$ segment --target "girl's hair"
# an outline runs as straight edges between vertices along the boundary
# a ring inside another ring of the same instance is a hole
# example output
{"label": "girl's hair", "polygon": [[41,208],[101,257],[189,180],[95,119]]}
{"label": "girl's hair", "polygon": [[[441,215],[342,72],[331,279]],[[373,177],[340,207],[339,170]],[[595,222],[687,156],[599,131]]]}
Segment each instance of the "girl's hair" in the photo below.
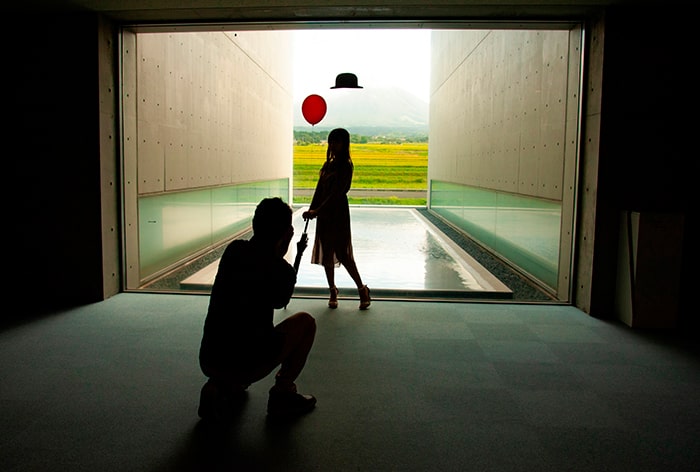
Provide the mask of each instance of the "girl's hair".
{"label": "girl's hair", "polygon": [[[329,161],[333,158],[340,157],[346,159],[347,161],[351,161],[349,148],[350,146],[350,136],[349,132],[345,129],[341,128],[336,128],[331,131],[328,136],[327,140],[329,144],[327,152],[327,161]],[[330,143],[335,142],[340,143],[341,147],[337,155],[331,155]]]}
{"label": "girl's hair", "polygon": [[327,138],[328,142],[334,141],[338,141],[349,144],[350,139],[350,135],[348,131],[342,128],[337,128],[332,130],[329,134]]}

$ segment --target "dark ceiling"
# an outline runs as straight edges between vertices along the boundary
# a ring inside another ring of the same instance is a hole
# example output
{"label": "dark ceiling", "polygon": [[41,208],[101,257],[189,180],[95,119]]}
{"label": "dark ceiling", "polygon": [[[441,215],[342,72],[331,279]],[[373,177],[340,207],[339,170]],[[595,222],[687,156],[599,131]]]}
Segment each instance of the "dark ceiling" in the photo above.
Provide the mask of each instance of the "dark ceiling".
{"label": "dark ceiling", "polygon": [[378,21],[383,23],[388,21],[409,20],[415,25],[416,20],[432,20],[487,21],[491,20],[524,21],[559,19],[578,19],[596,12],[602,7],[617,5],[632,6],[640,8],[662,5],[666,8],[675,1],[646,0],[632,2],[628,0],[512,0],[506,1],[492,0],[334,0],[108,0],[25,0],[3,3],[3,10],[20,10],[33,13],[46,12],[58,13],[63,10],[100,12],[115,20],[126,23],[194,23],[261,22],[308,23],[322,22],[345,23]]}

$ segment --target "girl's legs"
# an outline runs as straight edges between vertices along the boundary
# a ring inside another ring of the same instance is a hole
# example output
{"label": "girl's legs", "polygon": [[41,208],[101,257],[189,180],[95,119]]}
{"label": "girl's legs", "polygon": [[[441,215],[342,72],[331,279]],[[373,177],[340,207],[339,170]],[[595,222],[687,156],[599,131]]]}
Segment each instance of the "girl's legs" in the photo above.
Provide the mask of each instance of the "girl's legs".
{"label": "girl's legs", "polygon": [[363,283],[355,262],[352,258],[351,260],[342,262],[347,271],[350,276],[355,283],[359,290],[363,285]]}
{"label": "girl's legs", "polygon": [[334,276],[334,265],[330,264],[332,265],[324,265],[324,268],[329,288],[333,288],[335,287]]}
{"label": "girl's legs", "polygon": [[369,288],[365,285],[363,283],[355,262],[351,257],[348,261],[341,261],[350,276],[356,284],[360,298],[360,309],[363,310],[367,309],[371,303],[369,291]]}
{"label": "girl's legs", "polygon": [[335,285],[334,278],[334,265],[325,265],[324,268],[329,288],[330,295],[328,305],[331,308],[337,308],[338,304],[337,298],[338,290]]}

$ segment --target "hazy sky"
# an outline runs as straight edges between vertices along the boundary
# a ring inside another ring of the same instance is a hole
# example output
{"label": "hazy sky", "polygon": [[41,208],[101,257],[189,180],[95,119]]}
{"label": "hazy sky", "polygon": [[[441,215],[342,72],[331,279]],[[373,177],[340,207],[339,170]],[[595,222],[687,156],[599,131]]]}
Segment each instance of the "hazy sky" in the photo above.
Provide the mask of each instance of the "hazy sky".
{"label": "hazy sky", "polygon": [[299,101],[311,94],[318,94],[325,98],[334,91],[329,88],[334,85],[336,74],[350,72],[358,75],[358,84],[364,88],[398,86],[427,102],[429,101],[430,41],[430,30],[410,29],[360,30],[354,29],[342,30],[299,30],[294,32],[294,98]]}

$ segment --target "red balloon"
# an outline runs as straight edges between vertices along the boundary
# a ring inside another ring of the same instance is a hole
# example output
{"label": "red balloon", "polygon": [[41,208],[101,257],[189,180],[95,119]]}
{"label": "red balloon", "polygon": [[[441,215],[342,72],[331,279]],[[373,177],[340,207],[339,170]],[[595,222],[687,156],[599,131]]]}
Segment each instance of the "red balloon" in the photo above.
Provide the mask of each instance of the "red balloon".
{"label": "red balloon", "polygon": [[320,95],[312,94],[305,98],[302,104],[302,112],[304,117],[312,126],[320,122],[326,114],[327,108],[326,102]]}

